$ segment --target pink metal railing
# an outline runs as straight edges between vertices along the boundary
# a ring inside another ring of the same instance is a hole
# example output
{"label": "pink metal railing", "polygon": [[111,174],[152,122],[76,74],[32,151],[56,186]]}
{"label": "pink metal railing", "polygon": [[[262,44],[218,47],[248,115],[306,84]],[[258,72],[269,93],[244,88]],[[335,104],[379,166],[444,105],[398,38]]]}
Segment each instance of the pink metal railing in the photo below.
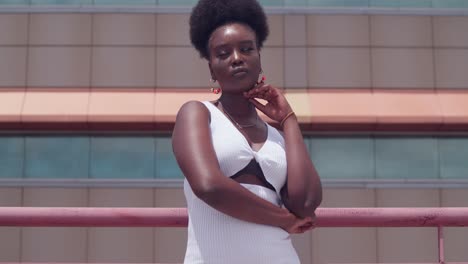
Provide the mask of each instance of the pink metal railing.
{"label": "pink metal railing", "polygon": [[[186,227],[188,222],[187,210],[183,208],[87,208],[69,207],[65,208],[59,207],[46,208],[42,207],[0,207],[0,226],[46,227],[57,227],[61,226],[74,227]],[[457,208],[321,208],[317,209],[317,227],[438,227],[439,263],[445,263],[443,243],[444,245],[443,227],[447,226],[454,227],[468,226],[468,208]]]}

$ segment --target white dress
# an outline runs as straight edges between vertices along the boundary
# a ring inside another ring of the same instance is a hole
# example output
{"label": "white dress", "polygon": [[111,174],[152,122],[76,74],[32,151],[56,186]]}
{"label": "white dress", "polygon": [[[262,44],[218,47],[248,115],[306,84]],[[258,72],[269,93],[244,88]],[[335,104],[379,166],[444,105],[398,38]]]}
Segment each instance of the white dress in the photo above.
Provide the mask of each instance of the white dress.
{"label": "white dress", "polygon": [[[184,261],[185,264],[294,264],[301,263],[291,242],[290,235],[281,228],[253,223],[237,219],[216,210],[195,196],[187,180],[184,180],[184,191],[187,202],[189,218],[187,248]],[[281,203],[279,192],[286,181],[286,158],[284,148],[284,140],[280,133],[272,127],[268,125],[268,137],[261,149],[257,151],[252,150],[245,138],[220,110],[209,102],[203,102],[210,112],[211,118],[210,125],[213,145],[222,171],[226,176],[231,176],[245,167],[254,159],[258,162],[267,181],[275,188],[276,192],[263,186],[248,184],[240,184],[245,188],[262,198],[280,207]]]}

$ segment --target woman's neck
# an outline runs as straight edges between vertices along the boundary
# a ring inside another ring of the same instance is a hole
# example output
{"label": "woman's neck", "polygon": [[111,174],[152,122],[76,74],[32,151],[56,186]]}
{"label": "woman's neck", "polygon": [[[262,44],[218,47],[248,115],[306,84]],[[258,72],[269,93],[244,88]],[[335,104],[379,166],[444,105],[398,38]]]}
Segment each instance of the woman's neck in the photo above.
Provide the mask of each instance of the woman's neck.
{"label": "woman's neck", "polygon": [[248,116],[255,112],[255,108],[251,102],[241,94],[227,94],[225,93],[221,95],[221,97],[217,100],[221,103],[224,110],[229,112],[230,115],[234,116],[243,117]]}

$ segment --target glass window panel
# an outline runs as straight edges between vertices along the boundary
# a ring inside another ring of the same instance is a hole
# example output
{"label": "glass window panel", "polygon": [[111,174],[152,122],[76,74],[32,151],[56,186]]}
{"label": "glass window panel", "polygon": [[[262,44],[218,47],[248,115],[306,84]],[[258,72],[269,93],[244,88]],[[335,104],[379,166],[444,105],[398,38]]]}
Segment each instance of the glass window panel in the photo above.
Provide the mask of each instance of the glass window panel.
{"label": "glass window panel", "polygon": [[153,178],[154,174],[154,166],[155,146],[153,137],[146,137],[100,136],[91,138],[91,168],[90,172],[91,178],[124,178],[128,179]]}
{"label": "glass window panel", "polygon": [[156,5],[156,1],[154,0],[94,0],[94,4],[97,5],[126,5],[130,6],[137,5]]}
{"label": "glass window panel", "polygon": [[90,5],[92,4],[92,0],[31,0],[31,4],[34,5],[82,5],[87,4],[85,5]]}
{"label": "glass window panel", "polygon": [[89,173],[89,140],[87,137],[71,136],[32,136],[25,139],[26,148],[25,175],[26,178],[87,178]]}
{"label": "glass window panel", "polygon": [[459,138],[455,137],[453,138],[440,138],[439,141],[441,174],[441,178],[451,178],[468,179],[468,138]]}
{"label": "glass window panel", "polygon": [[400,7],[404,7],[421,8],[428,8],[432,7],[432,0],[407,0],[403,1],[400,1]]}
{"label": "glass window panel", "polygon": [[24,137],[2,136],[0,139],[0,178],[22,178],[23,174],[24,148]]}
{"label": "glass window panel", "polygon": [[199,1],[195,0],[159,0],[158,3],[158,5],[167,6],[193,6]]}
{"label": "glass window panel", "polygon": [[25,5],[29,4],[29,0],[0,0],[0,5]]}
{"label": "glass window panel", "polygon": [[264,6],[282,6],[284,5],[283,0],[259,0],[259,3]]}
{"label": "glass window panel", "polygon": [[328,7],[339,7],[343,6],[343,0],[309,0],[309,5],[311,6]]}
{"label": "glass window panel", "polygon": [[433,0],[433,7],[436,8],[468,8],[468,1],[466,0]]}
{"label": "glass window panel", "polygon": [[310,140],[310,154],[319,174],[323,178],[346,179],[370,179],[374,178],[375,171],[374,152],[373,140],[368,137],[345,138],[343,137],[318,137]]}
{"label": "glass window panel", "polygon": [[170,137],[162,137],[156,139],[156,171],[155,178],[163,178],[180,179],[184,178],[183,174],[178,165],[173,153],[171,139]]}
{"label": "glass window panel", "polygon": [[432,0],[405,0],[401,1],[389,0],[370,0],[370,6],[373,7],[401,7],[406,8],[404,7],[411,8],[433,7],[432,6]]}
{"label": "glass window panel", "polygon": [[291,6],[291,7],[300,6],[307,6],[308,4],[308,0],[286,0],[284,3],[284,4],[286,7]]}
{"label": "glass window panel", "polygon": [[396,137],[392,138],[381,137],[376,139],[376,178],[395,179],[433,179],[439,177],[437,141],[433,138],[415,138],[400,138]]}

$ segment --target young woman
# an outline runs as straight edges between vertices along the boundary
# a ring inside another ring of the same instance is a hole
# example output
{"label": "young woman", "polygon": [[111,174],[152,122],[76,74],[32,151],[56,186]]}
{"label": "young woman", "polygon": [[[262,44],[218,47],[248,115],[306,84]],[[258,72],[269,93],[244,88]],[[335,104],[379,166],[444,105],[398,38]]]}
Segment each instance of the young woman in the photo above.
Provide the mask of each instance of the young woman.
{"label": "young woman", "polygon": [[[268,34],[268,27],[266,17],[260,5],[254,0],[200,0],[193,10],[190,20],[190,33],[192,44],[207,61],[212,80],[219,83],[221,97],[213,102],[190,101],[183,105],[179,111],[173,133],[173,149],[177,160],[186,178],[184,188],[189,214],[188,239],[184,263],[237,263],[269,263],[299,263],[299,259],[291,243],[290,233],[303,233],[313,227],[314,213],[321,201],[321,186],[319,177],[310,159],[295,115],[286,99],[278,89],[263,82],[260,50]],[[278,122],[281,132],[264,122],[258,115],[256,109]],[[265,99],[266,105],[261,104],[257,99]]]}

